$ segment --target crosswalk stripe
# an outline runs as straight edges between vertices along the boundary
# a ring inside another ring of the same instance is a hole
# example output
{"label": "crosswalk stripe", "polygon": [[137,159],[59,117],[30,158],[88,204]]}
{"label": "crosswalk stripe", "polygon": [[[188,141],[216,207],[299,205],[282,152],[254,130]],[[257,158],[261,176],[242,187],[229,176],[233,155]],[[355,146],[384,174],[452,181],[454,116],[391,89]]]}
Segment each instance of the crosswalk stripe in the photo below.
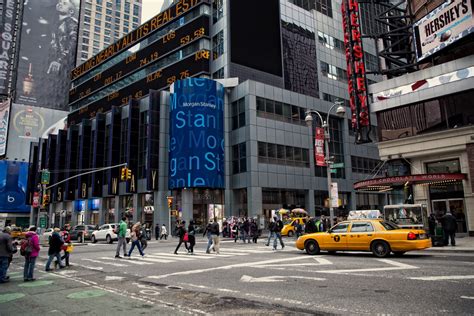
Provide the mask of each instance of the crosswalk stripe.
{"label": "crosswalk stripe", "polygon": [[[82,258],[81,260],[90,262],[102,264],[109,265],[117,267],[127,267],[127,265],[118,263],[110,262],[104,262],[97,260],[86,258]],[[108,258],[109,260],[111,259],[109,258]]]}
{"label": "crosswalk stripe", "polygon": [[180,260],[194,260],[195,258],[204,259],[210,259],[210,257],[206,256],[206,253],[204,252],[195,252],[195,255],[193,256],[188,256],[184,257],[181,255],[176,255],[168,253],[152,253],[152,255],[157,256],[164,256],[171,259]]}
{"label": "crosswalk stripe", "polygon": [[[145,262],[132,259],[128,259],[130,260],[126,260],[126,263],[130,263],[138,265],[148,265],[153,263],[149,262]],[[100,257],[97,259],[106,260],[111,260],[111,258],[107,257]]]}
{"label": "crosswalk stripe", "polygon": [[173,260],[178,261],[186,261],[195,260],[191,257],[186,257],[178,255],[172,254],[157,253],[153,253],[149,255],[147,253],[147,257],[148,256],[159,259]]}
{"label": "crosswalk stripe", "polygon": [[[220,248],[220,251],[223,251],[228,252],[226,251],[235,252],[239,252],[248,254],[251,253],[261,253],[262,251],[254,249],[236,249]],[[265,248],[260,248],[263,249]]]}
{"label": "crosswalk stripe", "polygon": [[160,263],[169,263],[174,262],[173,260],[169,260],[156,258],[151,257],[147,255],[147,256],[140,259],[140,260],[149,262]]}

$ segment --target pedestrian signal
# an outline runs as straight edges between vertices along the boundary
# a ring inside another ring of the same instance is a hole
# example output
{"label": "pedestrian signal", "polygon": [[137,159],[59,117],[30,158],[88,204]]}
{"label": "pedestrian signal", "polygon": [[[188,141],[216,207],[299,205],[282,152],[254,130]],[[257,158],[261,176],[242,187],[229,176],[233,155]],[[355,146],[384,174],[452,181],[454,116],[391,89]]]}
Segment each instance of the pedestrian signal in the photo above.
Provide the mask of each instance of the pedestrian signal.
{"label": "pedestrian signal", "polygon": [[44,194],[43,197],[43,205],[45,205],[49,204],[50,201],[49,196],[48,194]]}
{"label": "pedestrian signal", "polygon": [[127,169],[128,168],[124,167],[122,168],[121,169],[121,179],[123,182],[126,178]]}
{"label": "pedestrian signal", "polygon": [[167,197],[168,208],[171,208],[173,200],[173,197]]}
{"label": "pedestrian signal", "polygon": [[126,171],[126,180],[130,180],[132,177],[132,172],[131,170],[127,168]]}

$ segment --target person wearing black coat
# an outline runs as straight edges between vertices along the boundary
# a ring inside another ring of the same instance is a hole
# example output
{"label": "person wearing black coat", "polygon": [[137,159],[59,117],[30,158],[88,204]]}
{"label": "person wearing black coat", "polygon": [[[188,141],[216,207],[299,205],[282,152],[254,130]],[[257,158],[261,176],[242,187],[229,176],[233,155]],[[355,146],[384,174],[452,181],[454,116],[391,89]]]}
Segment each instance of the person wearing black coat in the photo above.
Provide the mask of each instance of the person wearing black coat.
{"label": "person wearing black coat", "polygon": [[441,219],[442,226],[444,234],[444,244],[446,247],[449,243],[449,239],[451,239],[451,245],[455,247],[455,234],[457,226],[457,222],[455,217],[449,212],[447,212]]}
{"label": "person wearing black coat", "polygon": [[195,230],[194,221],[192,220],[190,220],[190,222],[188,226],[188,239],[189,243],[188,250],[188,254],[194,255],[193,249],[195,245],[195,235],[196,231]]}
{"label": "person wearing black coat", "polygon": [[250,234],[252,238],[253,243],[257,243],[258,235],[258,228],[257,224],[254,219],[251,219],[250,226]]}
{"label": "person wearing black coat", "polygon": [[305,228],[305,233],[314,233],[318,231],[316,224],[313,218],[312,218],[306,223]]}
{"label": "person wearing black coat", "polygon": [[59,233],[61,229],[57,228],[54,228],[54,232],[53,232],[49,241],[49,246],[48,253],[49,257],[47,262],[46,264],[45,271],[52,271],[50,268],[53,259],[56,258],[60,266],[60,268],[64,268],[64,265],[62,264],[61,257],[60,253],[64,242]]}
{"label": "person wearing black coat", "polygon": [[160,227],[158,222],[155,226],[155,238],[157,241],[160,236]]}
{"label": "person wearing black coat", "polygon": [[429,230],[430,237],[434,237],[435,235],[436,223],[436,219],[434,214],[432,212],[428,218]]}
{"label": "person wearing black coat", "polygon": [[182,221],[178,226],[176,229],[176,234],[179,239],[179,242],[175,250],[174,254],[178,255],[178,252],[177,252],[184,241],[185,247],[188,250],[187,242],[183,240],[186,233],[185,225],[185,221]]}

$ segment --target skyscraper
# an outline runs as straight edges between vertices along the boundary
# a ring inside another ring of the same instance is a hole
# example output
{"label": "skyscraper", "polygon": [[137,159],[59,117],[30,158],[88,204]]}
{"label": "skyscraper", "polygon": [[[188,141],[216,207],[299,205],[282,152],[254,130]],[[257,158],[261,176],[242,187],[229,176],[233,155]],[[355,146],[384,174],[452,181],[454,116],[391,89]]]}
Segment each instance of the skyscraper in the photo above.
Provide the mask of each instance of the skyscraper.
{"label": "skyscraper", "polygon": [[78,65],[96,54],[105,47],[106,47],[136,28],[141,24],[142,8],[142,0],[84,0],[81,7],[80,24],[78,48],[76,63]]}

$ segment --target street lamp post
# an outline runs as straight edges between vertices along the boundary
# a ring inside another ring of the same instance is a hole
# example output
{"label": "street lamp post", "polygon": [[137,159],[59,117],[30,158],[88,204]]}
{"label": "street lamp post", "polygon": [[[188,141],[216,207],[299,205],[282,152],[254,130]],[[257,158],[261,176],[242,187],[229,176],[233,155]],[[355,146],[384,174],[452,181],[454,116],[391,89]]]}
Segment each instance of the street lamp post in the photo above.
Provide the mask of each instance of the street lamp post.
{"label": "street lamp post", "polygon": [[333,162],[330,155],[329,150],[330,135],[329,124],[329,116],[333,108],[337,106],[336,113],[339,116],[345,116],[345,109],[343,105],[342,107],[343,102],[337,100],[330,108],[324,121],[322,115],[318,111],[314,110],[307,110],[305,120],[308,126],[311,130],[313,126],[313,114],[317,115],[321,123],[321,125],[324,130],[325,156],[325,160],[327,172],[328,202],[330,214],[330,222],[331,228],[334,224],[334,210],[332,204],[332,196],[331,192],[332,182],[331,171],[330,166]]}

